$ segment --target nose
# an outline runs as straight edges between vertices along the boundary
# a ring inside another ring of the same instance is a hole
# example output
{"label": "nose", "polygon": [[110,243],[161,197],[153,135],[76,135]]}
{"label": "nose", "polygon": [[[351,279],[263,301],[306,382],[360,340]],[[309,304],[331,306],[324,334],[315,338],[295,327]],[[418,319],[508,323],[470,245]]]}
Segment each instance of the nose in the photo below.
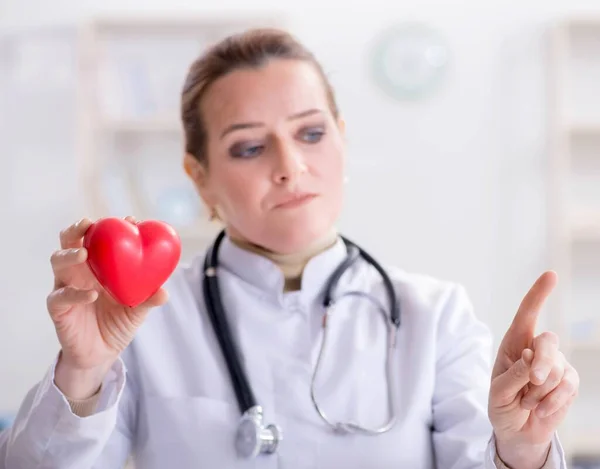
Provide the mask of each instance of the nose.
{"label": "nose", "polygon": [[292,185],[296,184],[299,177],[308,170],[301,152],[293,143],[279,142],[276,151],[276,159],[277,163],[273,172],[273,179],[276,184],[283,184]]}

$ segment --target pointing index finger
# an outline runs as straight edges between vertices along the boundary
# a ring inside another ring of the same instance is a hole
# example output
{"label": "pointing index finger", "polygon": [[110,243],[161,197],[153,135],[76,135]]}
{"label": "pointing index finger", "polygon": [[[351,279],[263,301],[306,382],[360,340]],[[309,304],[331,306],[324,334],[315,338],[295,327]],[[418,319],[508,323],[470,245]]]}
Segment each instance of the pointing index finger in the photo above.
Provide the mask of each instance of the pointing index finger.
{"label": "pointing index finger", "polygon": [[552,271],[547,271],[539,277],[525,296],[522,301],[511,325],[511,329],[515,332],[525,332],[529,333],[533,336],[540,311],[552,291],[555,287],[557,282],[557,274]]}

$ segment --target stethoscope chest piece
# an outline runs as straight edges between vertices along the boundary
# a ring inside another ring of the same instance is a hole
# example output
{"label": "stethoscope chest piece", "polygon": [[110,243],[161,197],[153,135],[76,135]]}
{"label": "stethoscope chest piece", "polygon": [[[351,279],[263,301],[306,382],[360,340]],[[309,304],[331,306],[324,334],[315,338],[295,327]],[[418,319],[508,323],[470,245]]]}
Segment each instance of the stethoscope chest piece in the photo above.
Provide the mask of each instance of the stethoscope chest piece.
{"label": "stethoscope chest piece", "polygon": [[277,426],[272,424],[265,426],[263,422],[262,408],[256,405],[244,413],[239,422],[236,432],[235,443],[237,454],[244,459],[253,458],[261,454],[267,454],[274,453],[277,449],[283,437],[281,429]]}

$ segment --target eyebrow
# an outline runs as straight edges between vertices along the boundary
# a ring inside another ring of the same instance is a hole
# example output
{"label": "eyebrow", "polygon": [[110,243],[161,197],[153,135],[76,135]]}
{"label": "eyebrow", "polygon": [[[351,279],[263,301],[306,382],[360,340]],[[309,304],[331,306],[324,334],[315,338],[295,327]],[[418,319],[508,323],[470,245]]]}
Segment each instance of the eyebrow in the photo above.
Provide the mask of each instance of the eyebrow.
{"label": "eyebrow", "polygon": [[[220,139],[224,138],[228,134],[234,131],[239,130],[252,128],[263,127],[265,124],[258,122],[249,122],[245,123],[239,123],[231,125],[224,130],[221,134]],[[312,115],[317,114],[321,114],[324,112],[322,110],[314,108],[315,109],[309,109],[292,115],[287,118],[288,121],[292,121]]]}

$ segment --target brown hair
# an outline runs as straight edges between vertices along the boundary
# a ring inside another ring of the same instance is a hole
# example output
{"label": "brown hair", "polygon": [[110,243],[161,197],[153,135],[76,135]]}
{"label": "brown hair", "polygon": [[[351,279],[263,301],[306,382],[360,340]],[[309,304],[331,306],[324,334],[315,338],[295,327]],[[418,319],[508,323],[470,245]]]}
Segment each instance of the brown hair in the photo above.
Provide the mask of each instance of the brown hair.
{"label": "brown hair", "polygon": [[263,66],[271,59],[288,59],[306,61],[314,66],[322,78],[332,114],[337,119],[339,113],[332,87],[325,75],[321,66],[311,52],[287,32],[275,29],[252,29],[245,32],[229,36],[207,50],[191,65],[182,91],[181,114],[185,137],[185,151],[202,163],[207,164],[206,152],[207,140],[204,122],[200,110],[200,102],[212,83],[236,69],[245,68],[257,68]]}

